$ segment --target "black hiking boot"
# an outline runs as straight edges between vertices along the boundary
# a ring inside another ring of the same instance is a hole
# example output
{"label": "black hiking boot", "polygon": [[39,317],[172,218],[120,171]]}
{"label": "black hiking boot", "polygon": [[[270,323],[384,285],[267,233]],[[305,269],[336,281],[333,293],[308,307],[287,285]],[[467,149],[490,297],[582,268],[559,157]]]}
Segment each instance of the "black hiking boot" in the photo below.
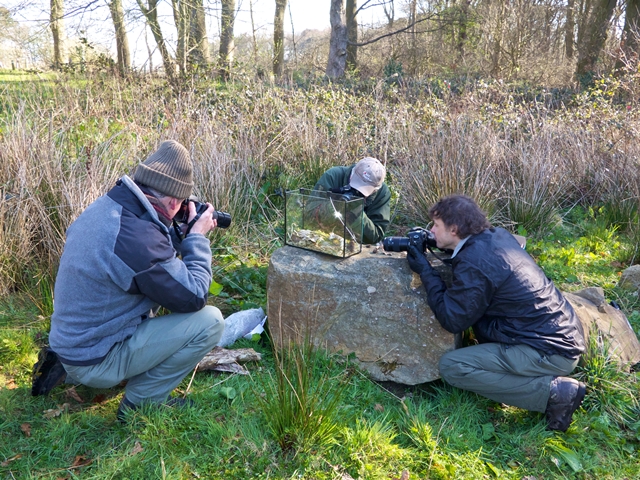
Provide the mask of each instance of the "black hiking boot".
{"label": "black hiking boot", "polygon": [[572,378],[564,377],[555,377],[551,383],[550,393],[547,407],[545,412],[548,430],[555,430],[565,432],[569,427],[572,421],[572,415],[578,409],[582,402],[586,392],[586,388],[585,384]]}
{"label": "black hiking boot", "polygon": [[[139,404],[138,405],[134,404],[125,397],[127,396],[123,396],[118,408],[116,415],[117,420],[122,424],[126,423],[126,415],[128,411],[135,411],[142,407],[145,403]],[[162,403],[156,404],[153,406],[161,407],[176,408],[191,407],[195,406],[195,402],[190,399],[175,397],[168,397],[166,401]]]}
{"label": "black hiking boot", "polygon": [[48,394],[51,390],[65,381],[67,374],[56,353],[48,347],[43,347],[39,353],[37,363],[33,366],[32,384],[32,388],[31,392],[32,396],[44,395]]}

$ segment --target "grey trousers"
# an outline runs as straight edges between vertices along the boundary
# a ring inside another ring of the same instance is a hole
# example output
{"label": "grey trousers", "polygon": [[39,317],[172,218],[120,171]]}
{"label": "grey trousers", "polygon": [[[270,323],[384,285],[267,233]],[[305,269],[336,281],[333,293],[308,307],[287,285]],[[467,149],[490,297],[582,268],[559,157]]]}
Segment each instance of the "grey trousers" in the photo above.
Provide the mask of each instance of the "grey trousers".
{"label": "grey trousers", "polygon": [[114,386],[127,379],[125,390],[126,399],[137,405],[143,401],[158,403],[165,401],[170,393],[197,364],[219,342],[224,329],[224,320],[220,310],[212,306],[207,306],[199,311],[185,314],[175,313],[148,319],[142,322],[131,337],[114,345],[104,360],[97,365],[83,366],[63,365],[69,375],[80,383],[95,388],[108,388]]}
{"label": "grey trousers", "polygon": [[446,352],[440,359],[439,366],[441,377],[448,383],[458,388],[474,392],[495,401],[532,411],[545,412],[549,397],[551,380],[556,376],[562,376],[570,374],[578,363],[578,359],[573,360],[557,355],[548,356],[527,345],[508,345],[497,343],[486,343]]}

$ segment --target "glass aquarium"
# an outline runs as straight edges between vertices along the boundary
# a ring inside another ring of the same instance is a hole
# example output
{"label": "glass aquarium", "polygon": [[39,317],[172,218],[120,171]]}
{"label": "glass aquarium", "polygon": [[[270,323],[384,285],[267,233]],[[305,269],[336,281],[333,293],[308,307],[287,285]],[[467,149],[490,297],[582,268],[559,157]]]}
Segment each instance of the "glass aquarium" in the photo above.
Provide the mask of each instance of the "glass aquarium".
{"label": "glass aquarium", "polygon": [[348,194],[341,194],[305,189],[286,191],[285,196],[285,244],[334,256],[345,258],[361,252],[362,244],[364,198]]}

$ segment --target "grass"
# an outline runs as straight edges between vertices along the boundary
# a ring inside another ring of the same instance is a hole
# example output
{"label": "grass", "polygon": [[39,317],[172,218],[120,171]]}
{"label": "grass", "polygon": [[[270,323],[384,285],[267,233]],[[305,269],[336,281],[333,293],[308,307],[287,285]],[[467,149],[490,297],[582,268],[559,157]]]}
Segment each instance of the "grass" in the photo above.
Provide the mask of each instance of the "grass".
{"label": "grass", "polygon": [[198,83],[183,91],[171,91],[158,79],[146,83],[134,77],[126,84],[106,78],[60,78],[53,83],[0,78],[0,230],[0,478],[168,478],[361,479],[418,478],[521,478],[631,479],[640,473],[639,374],[621,371],[603,344],[594,340],[588,361],[574,373],[591,385],[584,404],[566,435],[546,431],[543,415],[497,404],[438,381],[412,388],[375,384],[354,368],[320,350],[273,350],[267,339],[238,342],[234,347],[256,347],[264,361],[250,366],[250,377],[199,373],[176,389],[196,401],[199,407],[180,412],[142,409],[124,426],[114,420],[122,390],[59,387],[48,397],[30,397],[30,372],[40,346],[46,343],[53,300],[51,288],[66,229],[78,213],[166,138],[180,139],[191,151],[196,165],[197,195],[233,215],[233,226],[212,236],[214,282],[211,301],[226,313],[266,304],[266,268],[270,253],[281,244],[282,200],[277,191],[310,186],[329,165],[347,164],[364,155],[374,155],[387,163],[394,204],[393,231],[404,232],[408,226],[424,224],[428,207],[439,196],[457,191],[473,194],[495,221],[529,237],[528,250],[562,290],[572,291],[588,286],[603,286],[607,299],[619,302],[636,332],[640,334],[640,300],[616,285],[621,270],[637,260],[638,143],[634,140],[639,123],[637,110],[620,109],[601,90],[615,88],[610,83],[573,97],[566,108],[535,104],[498,83],[484,84],[441,98],[406,81],[406,87],[369,80],[352,88],[311,81],[301,87]]}
{"label": "grass", "polygon": [[[95,390],[79,385],[72,394],[67,386],[57,388],[48,398],[29,396],[29,372],[39,344],[46,340],[47,321],[25,295],[7,296],[0,306],[0,360],[5,387],[0,391],[0,473],[8,478],[250,478],[377,479],[400,478],[405,471],[413,478],[451,479],[462,478],[539,478],[614,479],[635,478],[640,470],[639,374],[622,371],[594,335],[587,361],[573,374],[590,385],[584,405],[575,415],[575,420],[566,435],[546,431],[543,415],[497,404],[487,399],[453,388],[439,381],[413,387],[377,384],[339,359],[316,349],[273,351],[266,337],[257,342],[241,340],[234,347],[252,347],[263,353],[263,362],[249,366],[250,377],[197,373],[188,391],[199,407],[180,412],[145,409],[135,413],[126,426],[117,423],[114,416],[122,389]],[[577,255],[586,255],[595,245],[583,239],[598,229],[589,213],[575,211],[564,215],[564,221],[548,234],[530,240],[531,249],[547,273],[558,275],[556,265],[565,261],[561,248],[577,250]],[[562,284],[573,289],[589,285],[583,280],[607,285],[607,297],[617,296],[636,331],[640,331],[640,306],[636,297],[620,290],[610,281],[616,277],[615,248],[629,241],[615,229],[601,240],[602,272],[587,261],[572,264],[577,281]],[[245,266],[238,261],[228,263],[223,273],[234,280],[224,284],[231,298],[240,291],[232,286],[245,275]],[[248,302],[263,303],[262,293],[257,289],[244,293]],[[186,379],[176,392],[184,394],[190,378]],[[326,419],[328,429],[317,428]]]}

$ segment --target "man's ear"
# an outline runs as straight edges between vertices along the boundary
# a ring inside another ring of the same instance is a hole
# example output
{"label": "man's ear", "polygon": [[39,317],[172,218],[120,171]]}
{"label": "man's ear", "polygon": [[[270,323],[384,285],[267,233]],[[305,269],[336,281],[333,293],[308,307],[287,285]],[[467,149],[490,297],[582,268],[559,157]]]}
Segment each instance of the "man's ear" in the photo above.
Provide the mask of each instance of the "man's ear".
{"label": "man's ear", "polygon": [[458,226],[454,224],[449,227],[452,235],[458,236]]}

